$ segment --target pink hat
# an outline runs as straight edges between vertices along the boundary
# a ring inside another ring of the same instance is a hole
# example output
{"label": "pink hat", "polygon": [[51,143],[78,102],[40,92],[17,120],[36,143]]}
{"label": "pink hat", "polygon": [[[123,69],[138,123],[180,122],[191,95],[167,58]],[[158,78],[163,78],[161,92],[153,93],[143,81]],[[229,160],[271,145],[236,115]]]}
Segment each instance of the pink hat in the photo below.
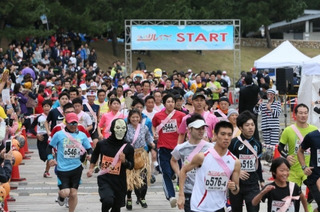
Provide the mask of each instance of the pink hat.
{"label": "pink hat", "polygon": [[43,80],[40,84],[44,86],[46,86],[46,82],[44,81]]}
{"label": "pink hat", "polygon": [[66,116],[66,121],[67,123],[78,122],[78,115],[77,117],[76,113],[68,113]]}

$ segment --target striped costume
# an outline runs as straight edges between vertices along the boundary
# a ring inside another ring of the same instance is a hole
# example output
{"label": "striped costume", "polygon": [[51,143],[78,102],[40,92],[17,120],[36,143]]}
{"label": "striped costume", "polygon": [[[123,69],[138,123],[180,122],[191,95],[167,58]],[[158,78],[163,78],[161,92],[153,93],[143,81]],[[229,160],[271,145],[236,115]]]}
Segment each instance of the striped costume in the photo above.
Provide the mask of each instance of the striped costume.
{"label": "striped costume", "polygon": [[279,119],[281,112],[281,103],[278,101],[274,101],[271,105],[271,110],[268,109],[265,103],[262,103],[254,108],[254,112],[257,113],[261,114],[262,118],[262,122],[261,126],[264,142],[266,145],[270,145],[274,146],[278,144],[279,142],[280,123]]}

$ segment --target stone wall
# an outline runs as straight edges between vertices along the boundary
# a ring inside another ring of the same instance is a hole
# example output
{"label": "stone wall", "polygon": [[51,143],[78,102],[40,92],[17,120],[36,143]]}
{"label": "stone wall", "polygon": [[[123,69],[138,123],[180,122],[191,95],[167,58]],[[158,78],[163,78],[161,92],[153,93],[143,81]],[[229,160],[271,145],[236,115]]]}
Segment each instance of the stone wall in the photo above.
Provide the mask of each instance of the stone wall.
{"label": "stone wall", "polygon": [[[248,47],[267,47],[266,39],[248,38],[241,38],[241,46]],[[320,49],[320,41],[310,41],[292,40],[288,40],[297,48],[305,48],[316,49]],[[272,39],[271,41],[274,48],[280,45],[284,40],[280,39]]]}

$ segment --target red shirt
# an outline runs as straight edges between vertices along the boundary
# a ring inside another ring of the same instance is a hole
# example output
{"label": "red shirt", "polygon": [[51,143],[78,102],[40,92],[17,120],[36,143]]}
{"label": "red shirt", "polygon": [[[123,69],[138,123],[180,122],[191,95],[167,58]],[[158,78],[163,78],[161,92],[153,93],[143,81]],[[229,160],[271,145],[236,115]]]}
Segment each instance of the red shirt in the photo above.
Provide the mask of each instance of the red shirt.
{"label": "red shirt", "polygon": [[[172,117],[162,128],[158,133],[159,137],[158,142],[157,144],[158,148],[162,147],[173,150],[176,147],[178,139],[179,134],[177,132],[180,125],[185,114],[179,111],[176,111],[174,115]],[[168,115],[165,110],[164,110],[155,114],[152,120],[152,123],[155,128],[164,120],[165,120]]]}
{"label": "red shirt", "polygon": [[38,104],[36,108],[35,109],[35,114],[39,114],[43,113],[43,110],[42,103],[44,100],[43,96],[40,94],[38,94],[37,101],[38,99]]}

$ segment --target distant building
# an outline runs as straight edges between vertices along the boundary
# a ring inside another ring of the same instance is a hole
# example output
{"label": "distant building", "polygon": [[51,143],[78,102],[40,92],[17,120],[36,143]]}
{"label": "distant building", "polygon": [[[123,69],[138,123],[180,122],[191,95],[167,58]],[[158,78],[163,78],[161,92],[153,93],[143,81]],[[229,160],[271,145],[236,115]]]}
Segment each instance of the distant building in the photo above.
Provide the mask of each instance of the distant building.
{"label": "distant building", "polygon": [[283,39],[286,40],[295,40],[316,41],[320,41],[320,10],[304,10],[304,14],[300,16],[300,17],[289,22],[285,21],[278,22],[273,24],[269,25],[270,34],[283,34]]}

